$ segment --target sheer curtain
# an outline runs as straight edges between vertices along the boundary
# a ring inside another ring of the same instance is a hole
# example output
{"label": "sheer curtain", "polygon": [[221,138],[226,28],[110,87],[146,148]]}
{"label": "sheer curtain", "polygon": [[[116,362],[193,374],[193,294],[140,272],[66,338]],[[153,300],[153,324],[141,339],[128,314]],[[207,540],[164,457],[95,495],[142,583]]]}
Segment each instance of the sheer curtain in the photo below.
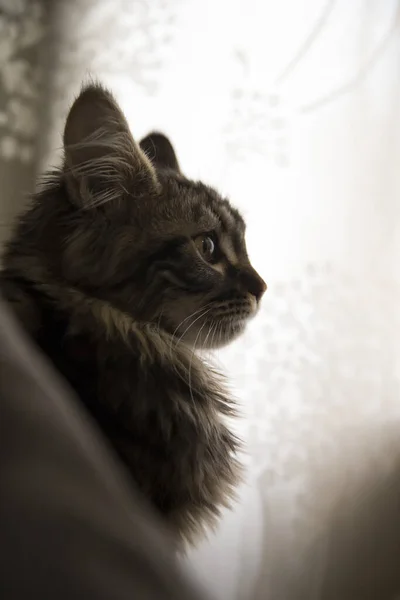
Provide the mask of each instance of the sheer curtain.
{"label": "sheer curtain", "polygon": [[[394,598],[400,591],[396,560],[400,561],[399,491],[395,484],[400,452],[400,123],[400,9],[398,0],[300,0],[73,0],[48,4],[10,0],[0,12],[0,27],[9,31],[13,23],[26,22],[36,34],[35,45],[46,45],[37,68],[47,74],[46,85],[30,84],[41,102],[37,103],[38,152],[23,154],[20,145],[10,158],[10,140],[21,136],[4,130],[10,121],[0,118],[0,177],[13,177],[12,190],[27,191],[31,179],[19,173],[42,168],[57,159],[62,125],[68,105],[87,75],[98,77],[114,90],[138,138],[152,129],[161,129],[173,139],[184,172],[218,186],[243,211],[248,223],[248,247],[254,263],[270,285],[261,312],[242,339],[216,357],[228,372],[243,411],[237,428],[246,441],[248,476],[234,511],[225,515],[219,531],[187,560],[218,599],[318,599]],[[1,102],[21,93],[9,88],[9,72],[20,85],[26,84],[22,72],[33,74],[17,38],[0,56]],[[7,224],[18,203],[13,200],[12,210],[2,205],[3,223]],[[47,35],[40,42],[43,23]]]}

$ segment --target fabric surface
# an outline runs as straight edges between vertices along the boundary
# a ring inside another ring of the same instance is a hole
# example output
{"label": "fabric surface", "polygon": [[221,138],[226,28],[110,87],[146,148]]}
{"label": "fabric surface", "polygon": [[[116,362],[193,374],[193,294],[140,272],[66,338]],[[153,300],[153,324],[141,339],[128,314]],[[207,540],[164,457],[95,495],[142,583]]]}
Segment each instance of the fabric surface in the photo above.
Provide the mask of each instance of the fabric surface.
{"label": "fabric surface", "polygon": [[0,526],[2,541],[2,558],[0,562],[0,595],[5,600],[17,600],[29,597],[58,600],[75,598],[128,600],[136,597],[142,600],[186,598],[192,600],[201,597],[176,568],[173,547],[162,526],[132,489],[121,467],[115,463],[110,451],[77,401],[47,363],[25,339],[5,306],[0,302]]}
{"label": "fabric surface", "polygon": [[[297,0],[74,0],[52,3],[46,40],[46,107],[40,125],[42,152],[35,157],[39,170],[58,159],[61,127],[69,104],[87,75],[98,77],[116,93],[137,138],[158,127],[172,138],[184,173],[215,185],[243,211],[248,223],[248,248],[254,264],[270,285],[261,312],[242,339],[216,357],[226,368],[245,415],[237,427],[247,443],[248,480],[234,512],[226,515],[218,532],[191,557],[191,565],[218,598],[289,599],[304,592],[305,598],[369,598],[366,589],[374,572],[375,584],[368,587],[383,600],[400,593],[400,583],[393,581],[396,564],[392,561],[400,536],[396,523],[396,472],[400,451],[400,226],[399,191],[400,121],[398,116],[400,45],[399,1]],[[388,519],[375,552],[381,559],[378,569],[371,569],[373,554],[365,552],[361,571],[351,557],[369,545],[382,515]],[[18,159],[12,190],[28,191],[22,161]],[[15,49],[0,68],[2,82],[16,54]],[[0,168],[12,175],[3,150]],[[36,32],[40,29],[28,11],[24,15]],[[3,223],[11,215],[2,207]],[[39,4],[19,1],[8,6]]]}

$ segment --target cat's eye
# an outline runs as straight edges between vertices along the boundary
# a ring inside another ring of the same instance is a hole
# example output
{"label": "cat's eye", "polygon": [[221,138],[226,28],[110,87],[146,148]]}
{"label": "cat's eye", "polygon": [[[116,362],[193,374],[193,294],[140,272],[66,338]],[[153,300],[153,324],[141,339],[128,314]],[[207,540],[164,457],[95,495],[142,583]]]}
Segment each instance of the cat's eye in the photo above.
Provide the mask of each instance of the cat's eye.
{"label": "cat's eye", "polygon": [[206,261],[211,262],[215,259],[216,250],[216,246],[214,240],[209,236],[198,236],[194,241],[198,251]]}

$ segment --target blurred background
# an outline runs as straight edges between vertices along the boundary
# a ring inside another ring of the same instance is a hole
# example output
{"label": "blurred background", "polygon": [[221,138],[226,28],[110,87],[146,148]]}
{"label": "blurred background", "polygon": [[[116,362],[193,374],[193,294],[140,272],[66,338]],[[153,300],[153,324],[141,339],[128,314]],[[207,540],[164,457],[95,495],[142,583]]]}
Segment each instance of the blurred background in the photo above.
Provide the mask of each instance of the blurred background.
{"label": "blurred background", "polygon": [[[84,79],[95,76],[112,89],[125,112],[137,139],[156,128],[170,136],[185,174],[214,185],[242,210],[248,224],[247,242],[252,261],[270,286],[260,313],[241,340],[215,357],[226,370],[244,415],[237,426],[246,443],[247,478],[234,511],[226,514],[218,531],[186,560],[217,599],[360,598],[394,598],[400,589],[394,578],[393,556],[400,562],[400,494],[389,485],[396,473],[400,455],[400,8],[399,0],[107,0],[0,0],[0,240],[5,240],[14,215],[23,207],[39,173],[59,160],[62,129],[67,110]],[[370,506],[378,506],[387,519],[372,535]],[[344,571],[355,586],[348,596],[337,587]],[[370,490],[386,489],[378,501]],[[375,567],[383,577],[368,581]]]}

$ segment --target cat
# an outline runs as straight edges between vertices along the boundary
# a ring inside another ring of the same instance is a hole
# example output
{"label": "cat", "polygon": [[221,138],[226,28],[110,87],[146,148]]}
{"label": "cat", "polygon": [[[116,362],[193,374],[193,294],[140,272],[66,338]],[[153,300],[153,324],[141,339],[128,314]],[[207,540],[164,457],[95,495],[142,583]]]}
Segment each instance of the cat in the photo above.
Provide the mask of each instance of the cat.
{"label": "cat", "polygon": [[244,331],[247,322],[256,314],[267,285],[250,264],[245,245],[245,223],[239,212],[213,189],[183,176],[172,143],[161,133],[152,133],[138,144],[132,136],[126,120],[113,95],[98,82],[84,85],[71,107],[64,129],[64,157],[62,166],[46,174],[28,209],[19,217],[2,256],[1,290],[25,329],[72,386],[125,465],[140,490],[166,522],[179,545],[193,544],[219,517],[221,508],[230,504],[241,473],[238,457],[240,442],[228,428],[227,417],[235,416],[235,404],[226,389],[222,377],[196,354],[196,350],[224,346]]}

